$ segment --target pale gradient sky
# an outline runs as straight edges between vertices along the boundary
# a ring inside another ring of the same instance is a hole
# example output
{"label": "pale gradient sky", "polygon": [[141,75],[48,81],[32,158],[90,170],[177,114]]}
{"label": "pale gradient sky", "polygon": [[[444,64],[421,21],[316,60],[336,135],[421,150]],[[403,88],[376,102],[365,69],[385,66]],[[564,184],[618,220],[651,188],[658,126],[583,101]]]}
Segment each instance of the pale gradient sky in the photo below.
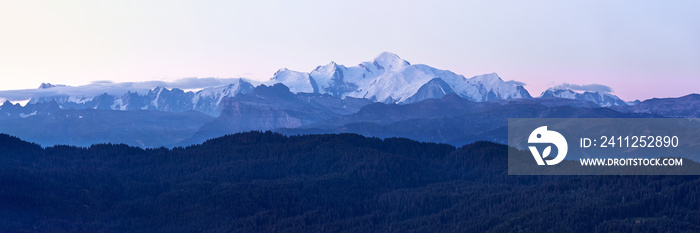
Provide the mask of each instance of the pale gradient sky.
{"label": "pale gradient sky", "polygon": [[257,80],[267,80],[281,67],[307,72],[332,60],[350,66],[369,60],[384,51],[393,52],[414,64],[425,64],[469,77],[480,74],[496,72],[504,79],[524,82],[533,96],[537,96],[548,87],[564,83],[581,84],[602,84],[612,87],[613,93],[626,100],[671,97],[700,92],[700,5],[699,1],[381,1],[103,1],[2,1],[0,8],[0,90],[33,89],[43,82],[73,85],[82,85],[101,80],[128,82],[153,80],[170,81],[186,77],[245,77]]}

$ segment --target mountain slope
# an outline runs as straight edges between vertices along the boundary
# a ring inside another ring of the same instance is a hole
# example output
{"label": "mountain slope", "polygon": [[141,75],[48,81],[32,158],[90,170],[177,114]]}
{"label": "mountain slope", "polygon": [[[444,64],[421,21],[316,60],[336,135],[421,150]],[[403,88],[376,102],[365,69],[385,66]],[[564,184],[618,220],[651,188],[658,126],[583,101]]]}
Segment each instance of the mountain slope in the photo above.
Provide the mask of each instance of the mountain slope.
{"label": "mountain slope", "polygon": [[454,92],[454,90],[443,80],[439,78],[434,78],[426,83],[425,85],[421,86],[413,96],[409,97],[406,101],[408,103],[413,103],[418,102],[422,100],[433,99],[437,99],[441,98],[446,95]]}
{"label": "mountain slope", "polygon": [[[206,88],[196,92],[186,91],[176,88],[168,89],[161,87],[157,87],[142,95],[136,92],[129,91],[121,96],[116,96],[105,93],[97,96],[78,96],[62,95],[32,98],[29,102],[29,104],[43,103],[55,101],[62,109],[88,109],[111,110],[147,110],[177,112],[183,112],[192,110],[201,112],[214,117],[220,114],[222,98],[232,97],[240,93],[248,93],[252,91],[254,87],[250,82],[243,79],[237,81],[228,85]],[[40,88],[55,88],[56,86],[48,84],[43,84]]]}
{"label": "mountain slope", "polygon": [[98,143],[122,143],[134,146],[145,147],[154,147],[171,146],[180,141],[190,137],[206,123],[214,119],[197,111],[190,111],[178,113],[163,111],[148,111],[144,110],[124,111],[85,109],[60,109],[57,102],[30,104],[24,107],[17,105],[10,107],[5,103],[0,109],[0,132],[17,136],[44,146],[49,146],[58,144],[65,145],[87,146]]}
{"label": "mountain slope", "polygon": [[552,97],[569,99],[589,101],[594,103],[602,107],[621,106],[627,106],[627,103],[616,96],[609,93],[595,92],[591,92],[587,91],[583,93],[578,93],[568,89],[549,89],[542,93],[541,98],[550,98]]}
{"label": "mountain slope", "polygon": [[447,143],[458,146],[482,140],[486,140],[501,143],[507,143],[507,126],[508,118],[641,118],[654,116],[647,114],[619,112],[609,108],[572,106],[568,104],[579,105],[575,100],[553,102],[553,98],[535,99],[527,99],[527,101],[479,102],[470,101],[453,94],[449,94],[441,99],[430,99],[415,103],[402,105],[377,103],[366,106],[356,113],[331,120],[317,123],[306,128],[282,129],[277,131],[290,135],[315,133],[357,133],[362,135],[382,138],[397,137],[403,137],[419,141]]}
{"label": "mountain slope", "polygon": [[[412,65],[395,54],[384,52],[371,61],[361,63],[356,66],[348,67],[332,62],[326,65],[318,67],[309,73],[298,72],[285,69],[279,70],[267,84],[282,83],[290,87],[293,93],[302,92],[328,94],[333,96],[344,97],[366,98],[378,102],[407,104],[430,98],[440,98],[445,94],[453,92],[467,99],[478,102],[494,100],[521,98],[531,98],[530,94],[521,86],[503,81],[496,73],[476,76],[468,79],[461,75],[445,70],[441,70],[425,65]],[[437,91],[437,86],[442,91]]]}
{"label": "mountain slope", "polygon": [[[309,73],[290,70],[285,68],[278,70],[270,80],[263,83],[270,87],[280,82],[288,87],[292,93],[302,93],[325,94],[335,97],[344,98],[367,99],[377,102],[406,104],[428,99],[440,98],[448,93],[455,93],[464,98],[477,102],[523,98],[532,98],[524,87],[503,81],[496,73],[480,75],[468,78],[450,71],[437,69],[426,65],[409,63],[395,54],[385,52],[370,61],[360,63],[356,66],[348,67],[331,62],[327,65],[319,66]],[[95,96],[76,95],[70,94],[76,88],[49,84],[42,84],[39,89],[52,89],[54,94],[39,94],[30,100],[30,104],[42,103],[54,101],[63,109],[135,110],[150,110],[176,112],[195,110],[215,117],[220,114],[222,99],[241,94],[250,93],[254,88],[253,82],[243,79],[239,79],[228,85],[211,87],[195,92],[175,88],[169,89],[161,87],[156,87],[144,93],[144,91],[130,90],[123,94],[107,93]]]}
{"label": "mountain slope", "polygon": [[334,119],[341,115],[346,115],[357,111],[371,102],[365,99],[357,99],[349,97],[344,99],[327,95],[303,93],[294,94],[284,84],[276,84],[272,86],[261,85],[255,88],[251,93],[238,95],[230,98],[225,98],[222,102],[222,112],[215,120],[205,125],[191,138],[180,143],[180,145],[188,145],[200,143],[208,139],[234,133],[255,130],[268,130],[282,128],[295,128],[304,127],[319,122]]}
{"label": "mountain slope", "polygon": [[676,98],[655,98],[643,101],[631,106],[627,106],[616,108],[616,110],[634,113],[641,113],[656,114],[667,117],[699,118],[700,118],[700,94],[692,94]]}

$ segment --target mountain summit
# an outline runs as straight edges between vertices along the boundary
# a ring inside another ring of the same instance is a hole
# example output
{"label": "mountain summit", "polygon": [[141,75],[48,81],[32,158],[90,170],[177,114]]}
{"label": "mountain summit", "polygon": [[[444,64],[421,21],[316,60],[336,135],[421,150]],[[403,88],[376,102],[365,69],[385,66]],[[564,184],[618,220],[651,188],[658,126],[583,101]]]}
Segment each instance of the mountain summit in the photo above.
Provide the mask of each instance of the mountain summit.
{"label": "mountain summit", "polygon": [[[176,88],[169,89],[159,86],[154,88],[144,95],[130,91],[120,96],[116,96],[105,93],[97,96],[82,96],[60,95],[33,98],[27,103],[32,104],[51,102],[55,102],[63,109],[88,109],[111,110],[144,110],[178,112],[183,112],[192,110],[201,112],[214,117],[220,114],[222,99],[234,96],[241,93],[247,93],[252,91],[254,87],[250,82],[244,79],[240,79],[227,85],[205,88],[196,92],[186,91]],[[60,87],[51,84],[42,84],[42,88],[49,88]]]}
{"label": "mountain summit", "polygon": [[331,62],[323,66],[319,66],[309,73],[284,69],[277,72],[266,84],[282,83],[289,87],[292,92],[298,92],[327,94],[340,97],[366,98],[377,102],[406,104],[432,98],[440,98],[449,93],[454,93],[469,100],[478,102],[496,100],[520,98],[531,98],[530,94],[521,86],[503,81],[497,74],[493,73],[467,78],[447,70],[442,70],[421,64],[414,65],[402,59],[396,54],[385,52],[379,55],[371,61],[361,63],[355,66],[348,67]]}
{"label": "mountain summit", "polygon": [[383,52],[374,59],[373,60],[373,64],[374,64],[378,67],[380,67],[387,70],[396,70],[406,66],[410,66],[410,63],[402,59],[397,55],[392,53],[387,52]]}
{"label": "mountain summit", "polygon": [[578,93],[569,89],[561,89],[551,88],[542,93],[541,98],[546,98],[551,97],[568,99],[589,101],[594,103],[602,107],[621,106],[627,106],[627,103],[616,96],[612,94],[603,92],[596,92],[586,91],[582,93]]}
{"label": "mountain summit", "polygon": [[66,85],[56,85],[49,83],[43,83],[37,88],[40,89],[46,89],[56,87],[62,87]]}

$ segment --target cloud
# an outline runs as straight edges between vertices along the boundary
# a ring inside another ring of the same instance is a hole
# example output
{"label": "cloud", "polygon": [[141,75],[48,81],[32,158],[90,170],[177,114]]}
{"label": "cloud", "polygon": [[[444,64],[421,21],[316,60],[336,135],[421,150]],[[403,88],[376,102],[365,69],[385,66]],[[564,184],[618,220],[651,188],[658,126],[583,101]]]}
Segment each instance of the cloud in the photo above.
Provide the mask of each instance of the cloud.
{"label": "cloud", "polygon": [[526,83],[518,81],[512,80],[506,82],[512,84],[513,84],[517,86],[525,86],[526,84]]}
{"label": "cloud", "polygon": [[576,91],[586,91],[595,92],[608,93],[612,92],[612,88],[608,86],[600,84],[594,84],[580,85],[567,83],[563,83],[563,84],[556,86],[555,86],[550,89],[568,89]]}
{"label": "cloud", "polygon": [[92,84],[110,84],[114,82],[107,80],[96,80],[98,81],[93,81]]}
{"label": "cloud", "polygon": [[[120,96],[128,92],[136,92],[142,95],[157,87],[187,89],[198,89],[226,85],[236,82],[238,82],[239,78],[184,78],[171,81],[157,81],[127,82],[115,83],[107,80],[90,82],[90,84],[79,86],[59,86],[43,89],[6,90],[0,91],[0,99],[12,101],[18,101],[27,100],[32,98],[58,96],[96,96],[105,93],[116,96]],[[254,84],[251,80],[245,80]]]}
{"label": "cloud", "polygon": [[[225,79],[219,78],[182,78],[184,79],[179,79],[165,84],[168,88],[172,88],[176,87],[182,89],[193,89],[211,87],[216,86],[227,85],[238,81],[238,78],[229,78]],[[249,81],[251,80],[246,80]]]}

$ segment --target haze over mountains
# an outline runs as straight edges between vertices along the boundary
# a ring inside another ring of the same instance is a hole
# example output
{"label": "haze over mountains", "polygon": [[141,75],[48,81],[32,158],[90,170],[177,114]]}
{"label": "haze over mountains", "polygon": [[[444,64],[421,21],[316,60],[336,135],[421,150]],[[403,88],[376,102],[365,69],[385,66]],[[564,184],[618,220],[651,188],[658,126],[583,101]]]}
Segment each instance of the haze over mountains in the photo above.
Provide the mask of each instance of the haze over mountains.
{"label": "haze over mountains", "polygon": [[[281,69],[268,81],[261,83],[244,79],[236,79],[226,85],[210,87],[195,91],[157,87],[145,93],[128,91],[122,95],[103,94],[94,96],[64,94],[51,96],[37,95],[24,107],[7,102],[0,106],[0,132],[9,134],[44,145],[65,144],[87,146],[96,143],[124,143],[140,147],[181,146],[200,143],[208,139],[238,132],[254,130],[273,130],[290,134],[353,132],[368,136],[387,137],[405,137],[421,141],[441,142],[460,145],[480,140],[505,142],[507,117],[700,117],[700,95],[694,94],[678,98],[654,99],[643,101],[631,106],[619,98],[607,92],[583,92],[562,88],[551,88],[535,99],[519,82],[505,81],[495,73],[468,77],[420,64],[412,64],[391,53],[382,53],[373,60],[348,67],[331,62],[308,72],[303,72]],[[59,85],[42,84],[40,89],[67,88]]]}
{"label": "haze over mountains", "polygon": [[[68,95],[44,96],[33,98],[27,104],[45,103],[54,101],[63,109],[88,109],[111,110],[147,110],[177,112],[182,112],[191,110],[198,111],[211,116],[218,116],[221,110],[220,105],[221,101],[227,97],[232,97],[239,93],[247,93],[252,91],[254,87],[250,82],[243,79],[237,79],[235,82],[222,86],[211,87],[195,92],[190,91],[186,92],[177,88],[168,89],[161,87],[157,87],[151,90],[145,95],[141,95],[135,91],[129,91],[120,96],[116,96],[105,93],[97,96],[76,96]],[[43,83],[39,89],[56,88],[61,88],[55,85]]]}
{"label": "haze over mountains", "polygon": [[[271,79],[263,83],[245,79],[235,79],[228,85],[208,87],[198,91],[186,91],[176,88],[168,89],[161,87],[155,87],[145,94],[138,94],[135,89],[119,95],[105,93],[100,95],[87,96],[78,91],[74,94],[62,92],[54,95],[40,94],[33,96],[29,103],[49,102],[54,99],[62,109],[144,110],[152,110],[180,112],[190,110],[199,111],[212,116],[218,116],[222,99],[226,97],[232,97],[239,93],[250,93],[255,86],[263,84],[270,86],[280,82],[285,85],[294,93],[305,93],[326,94],[337,97],[365,98],[375,102],[406,104],[432,98],[439,98],[452,92],[466,99],[477,102],[521,98],[532,98],[529,92],[516,82],[505,82],[496,73],[480,75],[468,78],[450,71],[437,69],[427,65],[417,64],[412,65],[395,54],[385,52],[370,61],[349,67],[331,62],[308,72],[293,71],[285,68],[278,70]],[[602,106],[620,106],[625,102],[608,101],[586,98]],[[65,88],[65,86],[43,83],[39,89],[58,88]],[[554,95],[561,98],[576,98],[572,92],[572,96],[545,92],[545,97]],[[599,94],[619,100],[620,99],[608,93]]]}

